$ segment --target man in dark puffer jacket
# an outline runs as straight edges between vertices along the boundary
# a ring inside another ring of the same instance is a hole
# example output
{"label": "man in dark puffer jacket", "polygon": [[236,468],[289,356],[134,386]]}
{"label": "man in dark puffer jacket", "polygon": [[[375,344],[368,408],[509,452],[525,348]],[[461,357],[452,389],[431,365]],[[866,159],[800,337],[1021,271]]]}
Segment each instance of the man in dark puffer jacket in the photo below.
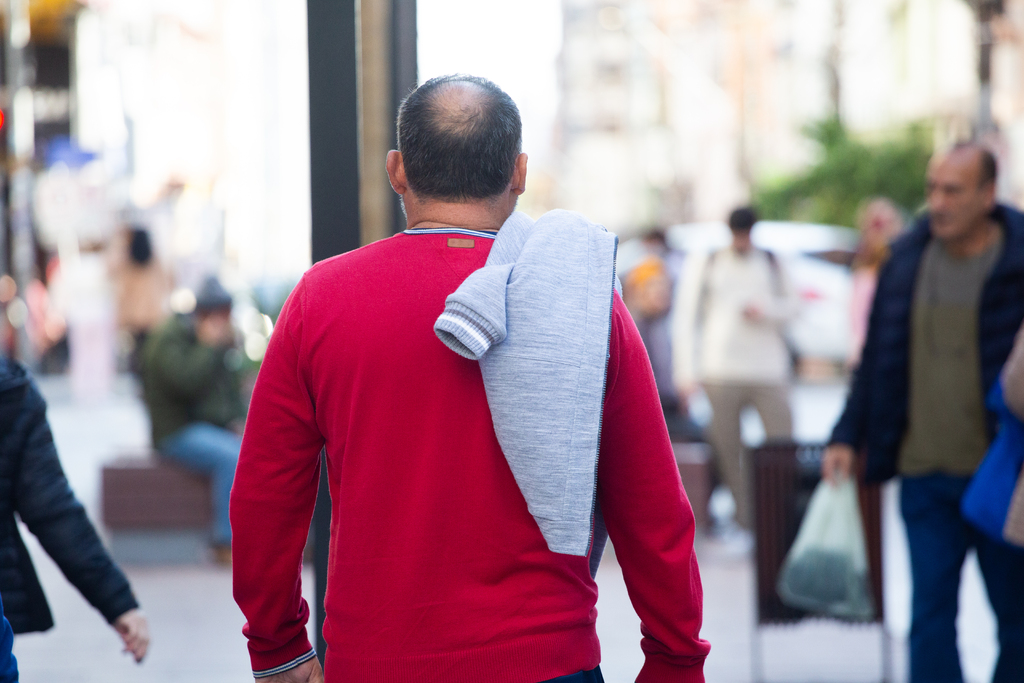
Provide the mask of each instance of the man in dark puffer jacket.
{"label": "man in dark puffer jacket", "polygon": [[906,526],[913,580],[910,668],[910,683],[962,682],[956,640],[957,599],[962,566],[969,549],[975,548],[999,629],[1000,655],[993,678],[994,683],[1024,682],[1024,555],[992,540],[970,527],[960,514],[960,498],[995,433],[996,418],[983,404],[1010,352],[1024,315],[1024,214],[995,202],[996,168],[994,156],[976,145],[961,145],[932,159],[928,172],[928,212],[894,246],[880,273],[861,364],[855,373],[847,403],[823,460],[823,476],[832,480],[850,473],[855,449],[867,451],[867,479],[875,482],[901,475],[901,511]]}
{"label": "man in dark puffer jacket", "polygon": [[71,491],[60,464],[46,416],[45,401],[23,367],[0,355],[0,593],[3,597],[4,611],[15,633],[45,631],[53,626],[52,616],[28,552],[20,536],[15,519],[15,512],[58,565],[66,577],[120,634],[127,650],[140,662],[149,643],[148,626],[125,576],[113,562],[102,544],[83,507]]}

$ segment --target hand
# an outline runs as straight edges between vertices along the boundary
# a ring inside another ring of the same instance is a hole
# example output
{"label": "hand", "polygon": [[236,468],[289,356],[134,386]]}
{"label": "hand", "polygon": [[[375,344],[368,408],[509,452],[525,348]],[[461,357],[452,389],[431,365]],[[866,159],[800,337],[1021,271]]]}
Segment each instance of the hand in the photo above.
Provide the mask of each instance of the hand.
{"label": "hand", "polygon": [[125,645],[124,651],[131,653],[138,664],[146,655],[150,639],[147,619],[139,609],[132,609],[119,616],[112,625],[120,635]]}
{"label": "hand", "polygon": [[227,426],[228,429],[240,437],[244,435],[245,422],[245,418],[237,418],[239,419],[232,420]]}
{"label": "hand", "polygon": [[688,405],[693,396],[700,391],[701,388],[699,383],[693,382],[688,382],[677,387],[677,393],[681,404],[685,404]]}
{"label": "hand", "polygon": [[836,443],[827,446],[822,458],[822,478],[834,486],[851,476],[855,455],[854,449],[849,445]]}
{"label": "hand", "polygon": [[228,347],[234,342],[234,332],[229,314],[212,313],[214,314],[200,315],[196,317],[196,338],[202,345],[213,347]]}
{"label": "hand", "polygon": [[747,304],[742,311],[743,316],[747,321],[755,323],[761,322],[765,318],[763,310],[758,306],[751,304]]}
{"label": "hand", "polygon": [[324,674],[317,658],[313,658],[293,668],[281,673],[271,676],[258,679],[259,683],[324,683]]}

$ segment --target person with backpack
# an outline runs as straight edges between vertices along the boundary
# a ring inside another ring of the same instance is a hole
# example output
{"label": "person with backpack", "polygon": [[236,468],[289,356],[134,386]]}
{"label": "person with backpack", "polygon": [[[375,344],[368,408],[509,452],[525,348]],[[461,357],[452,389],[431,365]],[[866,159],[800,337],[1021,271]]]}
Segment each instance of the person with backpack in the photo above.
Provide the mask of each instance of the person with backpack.
{"label": "person with backpack", "polygon": [[768,439],[790,439],[793,425],[788,395],[792,365],[784,328],[797,312],[799,299],[781,261],[771,252],[754,247],[750,236],[758,218],[752,208],[744,207],[732,211],[728,223],[733,237],[730,246],[688,263],[677,295],[673,318],[673,377],[681,396],[690,397],[702,386],[714,413],[707,434],[715,455],[718,474],[730,490],[736,503],[735,521],[743,530],[750,530],[753,521],[744,448],[741,440],[740,415],[744,407],[753,406],[761,417]]}

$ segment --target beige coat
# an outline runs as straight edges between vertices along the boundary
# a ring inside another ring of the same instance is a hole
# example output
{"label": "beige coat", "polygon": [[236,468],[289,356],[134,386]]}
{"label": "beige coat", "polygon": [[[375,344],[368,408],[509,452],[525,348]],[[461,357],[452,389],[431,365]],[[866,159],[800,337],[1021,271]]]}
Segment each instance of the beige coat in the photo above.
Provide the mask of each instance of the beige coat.
{"label": "beige coat", "polygon": [[112,242],[107,256],[109,269],[113,280],[116,299],[118,328],[134,333],[149,331],[169,315],[168,301],[171,290],[171,278],[155,256],[143,267],[132,262],[127,256],[127,243],[126,234],[122,232]]}
{"label": "beige coat", "polygon": [[[1011,411],[1024,421],[1024,325],[1017,335],[1013,349],[1003,371],[1004,400]],[[1004,529],[1004,539],[1024,548],[1024,471],[1019,477]]]}
{"label": "beige coat", "polygon": [[1024,325],[1017,335],[1013,349],[1003,371],[1004,398],[1007,405],[1018,418],[1024,420]]}

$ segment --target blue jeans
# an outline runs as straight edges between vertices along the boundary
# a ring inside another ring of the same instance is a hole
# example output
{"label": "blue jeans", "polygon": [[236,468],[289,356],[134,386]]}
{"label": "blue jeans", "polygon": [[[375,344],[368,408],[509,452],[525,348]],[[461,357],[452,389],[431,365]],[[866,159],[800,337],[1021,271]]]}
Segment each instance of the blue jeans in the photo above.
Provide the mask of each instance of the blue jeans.
{"label": "blue jeans", "polygon": [[241,446],[241,438],[233,432],[204,422],[190,424],[167,437],[159,445],[161,454],[189,469],[211,476],[212,502],[214,517],[212,539],[215,544],[230,544],[231,534],[229,515],[229,501],[236,466]]}
{"label": "blue jeans", "polygon": [[907,531],[913,583],[912,614],[910,641],[910,683],[962,683],[962,677],[956,639],[956,619],[961,571],[968,549],[975,548],[989,599],[997,618],[1000,653],[992,683],[1024,682],[1024,554],[989,538],[969,525],[960,514],[960,500],[970,478],[935,474],[926,476],[904,477],[901,486],[901,508]]}
{"label": "blue jeans", "polygon": [[562,676],[542,683],[605,683],[599,666],[594,669],[589,671],[582,671],[574,674]]}

